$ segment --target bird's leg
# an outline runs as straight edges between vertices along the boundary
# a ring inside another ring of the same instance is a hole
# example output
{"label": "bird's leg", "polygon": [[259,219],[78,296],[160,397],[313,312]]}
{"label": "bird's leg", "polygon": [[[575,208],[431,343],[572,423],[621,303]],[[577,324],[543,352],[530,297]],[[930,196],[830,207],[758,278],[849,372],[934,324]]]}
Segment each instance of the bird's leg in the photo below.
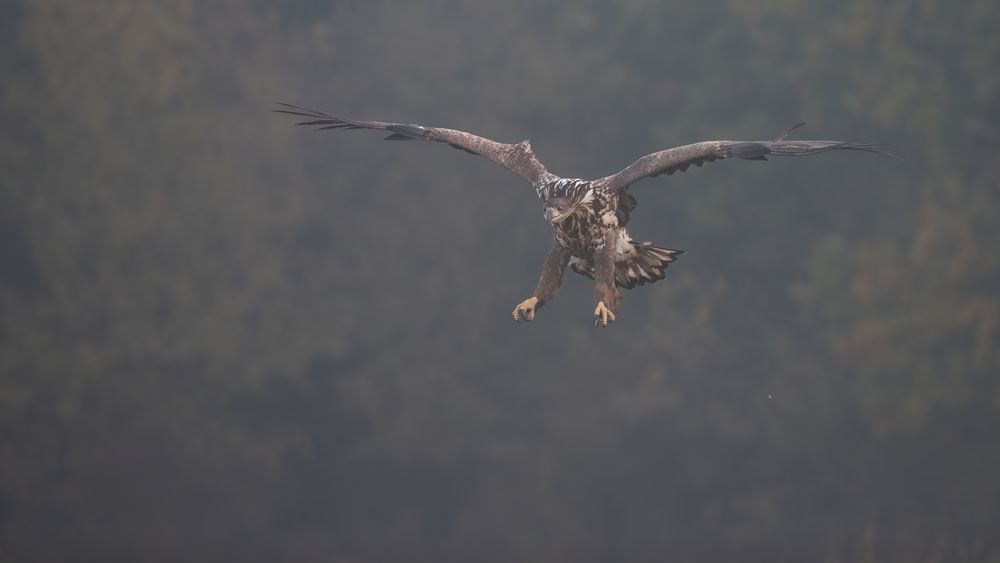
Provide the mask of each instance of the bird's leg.
{"label": "bird's leg", "polygon": [[604,236],[603,244],[597,250],[595,254],[595,264],[594,268],[595,290],[598,302],[594,312],[594,325],[605,327],[616,319],[615,314],[620,296],[615,286],[615,266],[613,256],[613,248],[614,231],[609,230]]}
{"label": "bird's leg", "polygon": [[513,312],[514,321],[532,321],[535,316],[535,310],[554,297],[562,283],[562,277],[570,257],[569,251],[556,241],[543,267],[542,275],[534,292],[533,296],[523,301],[516,306]]}

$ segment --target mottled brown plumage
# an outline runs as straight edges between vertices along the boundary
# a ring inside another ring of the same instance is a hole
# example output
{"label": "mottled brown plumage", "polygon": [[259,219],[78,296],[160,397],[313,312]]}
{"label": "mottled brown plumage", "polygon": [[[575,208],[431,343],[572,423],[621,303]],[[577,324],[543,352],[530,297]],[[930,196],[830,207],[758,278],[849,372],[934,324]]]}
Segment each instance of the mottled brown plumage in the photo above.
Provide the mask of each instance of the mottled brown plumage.
{"label": "mottled brown plumage", "polygon": [[648,154],[614,175],[598,180],[604,183],[604,189],[616,192],[627,189],[632,183],[646,177],[651,177],[685,171],[692,165],[700,167],[706,163],[733,157],[748,160],[767,160],[767,155],[784,156],[801,156],[821,153],[831,150],[853,150],[877,153],[888,156],[894,156],[888,149],[879,145],[837,141],[786,141],[787,137],[805,123],[798,123],[772,141],[711,141],[695,143]]}
{"label": "mottled brown plumage", "polygon": [[449,129],[423,126],[412,124],[389,123],[376,121],[357,121],[336,117],[315,109],[289,104],[280,103],[285,109],[277,109],[276,112],[312,118],[296,125],[317,126],[318,130],[335,129],[374,129],[391,132],[384,140],[406,140],[423,139],[445,143],[454,148],[485,157],[504,167],[533,184],[543,181],[547,176],[551,176],[535,156],[528,141],[512,144],[499,143],[467,132]]}
{"label": "mottled brown plumage", "polygon": [[771,141],[707,141],[664,150],[646,155],[615,174],[595,180],[562,178],[548,172],[535,156],[528,141],[512,144],[501,143],[462,131],[409,124],[344,119],[304,106],[281,104],[277,112],[308,118],[297,125],[315,126],[319,129],[375,129],[389,132],[386,140],[428,140],[446,143],[453,147],[488,158],[529,182],[545,205],[545,217],[552,224],[555,234],[555,243],[544,265],[541,277],[533,295],[516,306],[512,314],[516,321],[533,321],[537,309],[556,295],[567,267],[594,280],[597,306],[594,312],[594,326],[605,326],[614,320],[620,298],[618,287],[628,289],[663,279],[668,265],[684,252],[633,241],[626,230],[632,211],[637,207],[636,199],[626,192],[631,184],[643,178],[673,173],[721,159],[767,160],[767,156],[802,156],[834,150],[854,150],[893,156],[889,150],[878,145],[837,141],[788,141],[788,135],[803,124],[798,124]]}

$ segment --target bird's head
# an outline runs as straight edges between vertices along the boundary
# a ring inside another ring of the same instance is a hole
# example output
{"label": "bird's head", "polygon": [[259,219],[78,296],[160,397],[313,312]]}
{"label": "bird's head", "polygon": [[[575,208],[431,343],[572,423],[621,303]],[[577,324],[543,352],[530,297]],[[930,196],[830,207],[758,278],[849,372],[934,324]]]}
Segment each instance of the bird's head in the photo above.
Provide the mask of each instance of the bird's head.
{"label": "bird's head", "polygon": [[573,212],[575,207],[569,199],[561,197],[553,197],[546,201],[544,215],[546,220],[553,224],[558,224],[570,216]]}

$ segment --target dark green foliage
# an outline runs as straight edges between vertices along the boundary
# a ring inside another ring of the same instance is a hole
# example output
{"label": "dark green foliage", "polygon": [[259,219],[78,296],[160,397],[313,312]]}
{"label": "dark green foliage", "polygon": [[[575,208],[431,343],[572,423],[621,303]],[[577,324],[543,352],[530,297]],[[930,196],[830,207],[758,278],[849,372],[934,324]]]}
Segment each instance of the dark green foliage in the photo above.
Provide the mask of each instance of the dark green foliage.
{"label": "dark green foliage", "polygon": [[[1000,2],[878,1],[460,3],[23,0],[5,8],[0,25],[0,458],[0,561],[997,561],[1000,513],[1000,188]],[[627,292],[613,328],[593,330],[591,285],[577,275],[531,324],[515,325],[509,311],[533,289],[552,237],[529,186],[487,161],[431,143],[386,143],[369,131],[310,132],[269,111],[275,101],[303,102],[342,116],[460,128],[510,143],[528,138],[551,171],[568,176],[603,177],[653,150],[709,138],[768,138],[800,119],[810,123],[793,137],[893,144],[903,160],[851,153],[757,162],[727,161],[634,185],[633,235],[688,252],[658,284]]]}

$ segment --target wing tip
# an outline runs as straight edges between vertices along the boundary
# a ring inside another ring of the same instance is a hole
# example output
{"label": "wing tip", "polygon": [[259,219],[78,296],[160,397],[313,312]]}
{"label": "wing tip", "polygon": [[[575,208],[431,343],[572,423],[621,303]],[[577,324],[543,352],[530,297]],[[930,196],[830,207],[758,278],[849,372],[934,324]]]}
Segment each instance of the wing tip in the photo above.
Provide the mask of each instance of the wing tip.
{"label": "wing tip", "polygon": [[864,151],[873,153],[892,158],[901,158],[897,153],[893,147],[878,144],[864,143],[847,143],[844,148]]}

